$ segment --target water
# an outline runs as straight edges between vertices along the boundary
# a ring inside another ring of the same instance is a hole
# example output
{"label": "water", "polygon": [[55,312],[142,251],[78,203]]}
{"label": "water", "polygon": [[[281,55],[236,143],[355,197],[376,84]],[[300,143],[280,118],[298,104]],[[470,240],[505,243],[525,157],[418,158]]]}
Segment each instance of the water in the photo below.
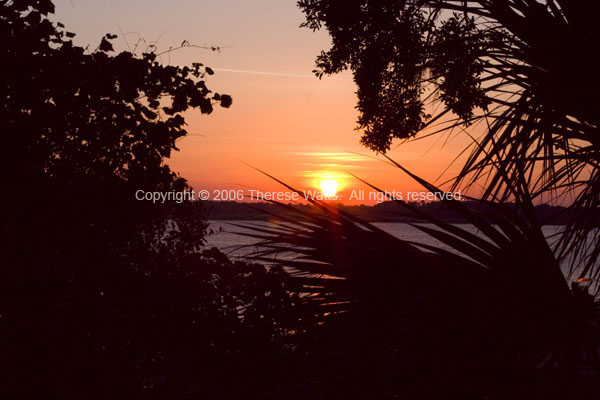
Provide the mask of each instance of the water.
{"label": "water", "polygon": [[[243,256],[259,249],[255,244],[260,240],[240,235],[238,234],[244,232],[248,233],[249,231],[235,225],[246,225],[250,224],[267,227],[275,227],[276,224],[264,221],[210,221],[209,228],[217,232],[207,237],[207,245],[216,247],[225,253],[234,257]],[[372,224],[397,238],[443,248],[447,250],[452,250],[452,249],[423,232],[407,223],[377,222]],[[551,244],[556,240],[555,234],[561,230],[562,226],[544,226],[542,230],[544,234],[548,239]],[[477,235],[478,231],[474,226],[466,224],[457,224],[455,225]],[[436,227],[432,224],[419,224],[432,228]],[[240,246],[248,246],[241,249]]]}
{"label": "water", "polygon": [[[276,227],[277,225],[271,222],[261,221],[209,221],[210,227],[215,233],[208,236],[206,246],[218,248],[232,258],[238,258],[251,255],[262,249],[255,244],[261,240],[238,234],[244,232],[248,233],[252,232],[239,226],[244,225],[255,225],[265,227]],[[454,252],[456,251],[407,223],[380,222],[372,224],[398,238],[410,241],[434,246]],[[553,225],[542,226],[542,231],[551,246],[559,239],[559,234],[564,227]],[[576,280],[580,275],[577,269],[569,273],[569,266],[573,259],[567,258],[561,262],[561,268],[568,281]],[[485,238],[474,226],[467,224],[454,224],[457,226],[480,237]],[[285,259],[294,258],[296,253],[279,253],[274,258]],[[436,228],[434,224],[418,224],[432,228]]]}

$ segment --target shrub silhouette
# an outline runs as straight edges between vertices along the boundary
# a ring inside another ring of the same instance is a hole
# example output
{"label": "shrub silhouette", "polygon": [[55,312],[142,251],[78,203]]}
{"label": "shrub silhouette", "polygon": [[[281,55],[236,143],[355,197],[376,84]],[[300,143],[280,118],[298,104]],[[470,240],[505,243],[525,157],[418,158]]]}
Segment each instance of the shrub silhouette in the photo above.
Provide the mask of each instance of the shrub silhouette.
{"label": "shrub silhouette", "polygon": [[201,204],[192,202],[158,204],[135,200],[136,190],[170,192],[190,189],[184,179],[169,169],[164,160],[176,149],[176,141],[186,134],[183,112],[194,109],[209,115],[216,103],[228,108],[232,103],[231,96],[210,92],[204,79],[213,71],[197,63],[190,67],[161,66],[152,50],[139,56],[126,52],[113,54],[114,35],[107,34],[94,52],[72,44],[73,34],[48,19],[54,8],[49,0],[0,1],[0,55],[5,67],[0,78],[0,115],[4,153],[2,160],[4,205],[2,223],[3,260],[0,275],[1,338],[4,370],[0,392],[4,398],[124,398],[197,395],[213,398],[245,397],[265,390],[273,381],[286,379],[282,363],[289,357],[290,331],[301,332],[299,297],[286,291],[287,275],[280,269],[232,261],[216,250],[201,250],[207,226]]}

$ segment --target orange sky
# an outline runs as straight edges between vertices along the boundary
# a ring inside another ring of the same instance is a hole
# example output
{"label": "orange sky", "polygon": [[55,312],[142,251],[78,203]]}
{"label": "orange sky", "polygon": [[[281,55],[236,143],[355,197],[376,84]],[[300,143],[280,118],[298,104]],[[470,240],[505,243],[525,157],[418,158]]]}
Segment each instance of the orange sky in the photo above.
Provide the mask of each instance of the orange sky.
{"label": "orange sky", "polygon": [[[120,35],[114,46],[121,51],[133,47],[140,36],[148,43],[156,40],[159,51],[177,47],[185,40],[198,45],[216,45],[224,47],[220,53],[191,48],[179,50],[164,58],[162,62],[183,65],[198,61],[215,69],[217,73],[209,79],[208,86],[214,91],[233,95],[233,106],[229,109],[218,109],[208,117],[192,111],[186,115],[190,135],[178,142],[179,151],[167,163],[188,180],[196,190],[240,189],[281,190],[281,186],[244,164],[253,165],[300,189],[309,189],[317,187],[321,177],[333,177],[340,182],[341,197],[347,203],[351,189],[368,189],[345,173],[350,171],[386,190],[403,192],[423,190],[398,170],[371,158],[375,154],[359,145],[360,133],[356,132],[355,87],[349,73],[319,80],[312,75],[315,56],[328,46],[329,39],[326,32],[314,32],[298,26],[304,19],[294,0],[171,0],[167,1],[145,0],[110,1],[92,0],[56,0],[57,12],[53,18],[64,23],[68,29],[77,33],[76,44],[95,48],[103,34],[110,32]],[[447,142],[443,136],[402,145],[392,150],[390,156],[425,179],[440,182],[443,171],[469,141],[464,134]],[[447,178],[457,171],[458,164],[443,176]]]}

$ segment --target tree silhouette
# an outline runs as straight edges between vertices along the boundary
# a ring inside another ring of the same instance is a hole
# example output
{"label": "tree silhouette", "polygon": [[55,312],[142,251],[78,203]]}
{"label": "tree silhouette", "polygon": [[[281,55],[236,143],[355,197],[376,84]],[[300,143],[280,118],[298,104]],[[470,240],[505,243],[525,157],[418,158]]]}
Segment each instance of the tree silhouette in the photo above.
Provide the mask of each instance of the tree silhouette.
{"label": "tree silhouette", "polygon": [[155,52],[144,53],[140,58],[127,51],[111,57],[113,47],[110,41],[117,37],[108,33],[95,51],[91,52],[72,44],[73,34],[65,31],[61,24],[53,25],[45,16],[54,9],[50,1],[2,1],[3,43],[1,50],[7,72],[3,77],[1,116],[4,123],[3,143],[15,150],[5,164],[19,175],[25,168],[33,176],[43,173],[46,178],[67,179],[66,174],[79,174],[103,176],[109,175],[145,188],[164,186],[166,190],[178,181],[162,163],[176,148],[176,140],[187,134],[182,113],[189,109],[197,109],[204,114],[211,114],[214,102],[228,108],[231,104],[230,96],[211,92],[207,87],[204,78],[213,71],[196,62],[191,68],[163,65],[158,62]]}
{"label": "tree silhouette", "polygon": [[381,153],[389,150],[394,138],[408,140],[419,134],[447,133],[467,127],[466,131],[473,139],[471,153],[453,184],[465,189],[476,183],[485,188],[483,197],[501,200],[520,197],[515,193],[523,177],[534,199],[573,202],[574,218],[565,231],[559,252],[564,259],[570,252],[585,263],[572,266],[572,272],[583,278],[598,279],[597,257],[600,252],[596,210],[599,203],[598,142],[598,92],[597,66],[599,62],[600,31],[595,20],[600,7],[598,3],[568,0],[486,0],[468,1],[440,0],[376,1],[300,0],[298,4],[307,17],[304,25],[314,30],[325,27],[331,35],[332,47],[317,57],[317,75],[332,74],[350,68],[358,88],[359,129],[364,131],[361,143]]}
{"label": "tree silhouette", "polygon": [[241,398],[265,391],[275,381],[285,381],[290,331],[303,332],[297,295],[287,292],[288,276],[280,269],[232,261],[215,249],[202,250],[207,227],[203,209],[198,202],[156,204],[135,199],[136,190],[169,192],[189,189],[185,180],[170,169],[165,160],[186,133],[183,112],[196,110],[209,115],[216,104],[228,108],[232,103],[231,96],[210,92],[204,80],[214,72],[198,62],[190,67],[162,65],[153,50],[137,56],[129,52],[113,53],[114,35],[106,34],[93,52],[72,43],[73,34],[49,20],[54,5],[48,0],[0,1],[0,54],[4,67],[0,79],[0,116],[4,154],[1,159],[4,206],[2,210],[2,234],[3,260],[0,269],[0,338],[4,367],[0,398],[129,398],[163,396],[193,396]]}

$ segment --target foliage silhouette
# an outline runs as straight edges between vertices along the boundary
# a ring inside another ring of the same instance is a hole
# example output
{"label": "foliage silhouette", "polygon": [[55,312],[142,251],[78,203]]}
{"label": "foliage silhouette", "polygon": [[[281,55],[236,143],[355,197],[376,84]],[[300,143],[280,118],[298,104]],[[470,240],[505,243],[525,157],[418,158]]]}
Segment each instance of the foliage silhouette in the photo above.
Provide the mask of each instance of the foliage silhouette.
{"label": "foliage silhouette", "polygon": [[296,294],[287,290],[289,279],[282,269],[232,261],[216,250],[201,250],[207,227],[201,203],[156,203],[135,200],[136,190],[170,192],[190,189],[184,179],[172,171],[164,160],[176,149],[176,141],[186,134],[183,112],[195,109],[209,115],[216,103],[228,108],[232,103],[231,96],[210,92],[204,79],[213,71],[197,63],[188,68],[160,64],[152,50],[140,56],[127,52],[112,55],[115,35],[105,34],[96,50],[91,52],[72,43],[73,34],[48,19],[55,6],[48,0],[4,0],[0,2],[0,54],[4,67],[0,80],[0,115],[4,155],[1,159],[4,206],[2,210],[2,262],[0,272],[0,340],[4,367],[0,392],[1,398],[161,398],[168,397],[245,398],[272,386],[272,381],[285,381],[291,346],[290,332],[302,333],[310,320]]}
{"label": "foliage silhouette", "polygon": [[[245,225],[265,249],[254,257],[257,261],[274,262],[291,269],[306,303],[315,309],[323,322],[309,352],[317,361],[311,385],[305,385],[297,398],[522,399],[595,399],[600,386],[600,302],[589,293],[589,282],[567,283],[556,258],[543,235],[528,193],[524,189],[519,200],[523,208],[509,208],[500,203],[488,202],[481,211],[464,206],[459,200],[444,199],[446,206],[478,229],[477,234],[430,216],[411,204],[394,200],[408,211],[430,223],[412,225],[448,246],[451,251],[423,243],[400,239],[332,205],[314,200],[317,211],[295,208],[275,202],[281,209],[281,225],[267,228]],[[428,190],[436,193],[439,189],[394,163]],[[282,251],[295,253],[296,257],[283,259],[275,256]]]}
{"label": "foliage silhouette", "polygon": [[599,109],[597,67],[600,62],[600,32],[596,20],[600,5],[596,2],[568,0],[482,0],[465,1],[445,0],[365,0],[349,2],[337,0],[301,0],[297,3],[306,15],[305,26],[314,30],[325,27],[331,35],[332,47],[317,57],[317,75],[332,74],[350,68],[358,88],[359,128],[364,130],[362,144],[381,153],[389,150],[394,138],[408,140],[421,132],[422,136],[463,130],[473,138],[470,154],[454,183],[455,188],[484,187],[482,198],[504,200],[518,196],[513,189],[525,178],[532,197],[543,201],[556,200],[574,204],[575,214],[558,247],[560,258],[585,259],[587,264],[576,272],[574,264],[570,272],[582,278],[600,279],[597,260],[600,253],[600,233],[597,228],[597,211],[599,200],[598,145]]}
{"label": "foliage silhouette", "polygon": [[[54,8],[49,0],[0,0],[0,51],[6,70],[0,77],[0,116],[5,154],[1,161],[7,203],[3,209],[2,230],[3,261],[0,272],[0,339],[6,371],[0,389],[3,398],[328,398],[343,397],[482,398],[488,394],[508,398],[542,395],[546,398],[588,395],[597,381],[597,303],[581,284],[568,287],[533,215],[527,182],[518,181],[519,175],[500,175],[504,185],[514,181],[520,213],[491,204],[485,218],[450,201],[449,205],[479,228],[487,240],[421,214],[438,228],[420,228],[454,248],[457,254],[393,238],[369,224],[318,202],[323,213],[304,212],[277,229],[254,228],[271,248],[255,259],[279,264],[268,268],[251,262],[233,262],[216,250],[200,250],[207,228],[200,203],[154,204],[135,200],[135,191],[183,191],[188,184],[164,163],[186,131],[183,112],[195,109],[209,115],[215,103],[229,108],[232,97],[210,92],[204,79],[214,71],[198,63],[190,67],[162,66],[153,50],[139,56],[128,52],[112,55],[114,35],[106,34],[92,53],[72,43],[73,34],[48,19]],[[443,101],[463,119],[469,119],[474,107],[490,108],[485,88],[476,84],[479,65],[468,66],[473,78],[455,91],[446,86]],[[421,129],[425,111],[417,103],[415,92],[407,91],[400,100],[389,93],[386,111],[399,110],[406,131]],[[436,41],[478,28],[454,19]],[[428,25],[414,6],[401,28]],[[280,262],[272,252],[289,251],[291,244],[302,258]],[[386,130],[394,121],[383,119],[372,126]],[[499,390],[507,378],[521,382]],[[442,61],[436,71],[451,75]],[[299,271],[291,277],[281,266]],[[397,107],[407,101],[407,111]]]}

